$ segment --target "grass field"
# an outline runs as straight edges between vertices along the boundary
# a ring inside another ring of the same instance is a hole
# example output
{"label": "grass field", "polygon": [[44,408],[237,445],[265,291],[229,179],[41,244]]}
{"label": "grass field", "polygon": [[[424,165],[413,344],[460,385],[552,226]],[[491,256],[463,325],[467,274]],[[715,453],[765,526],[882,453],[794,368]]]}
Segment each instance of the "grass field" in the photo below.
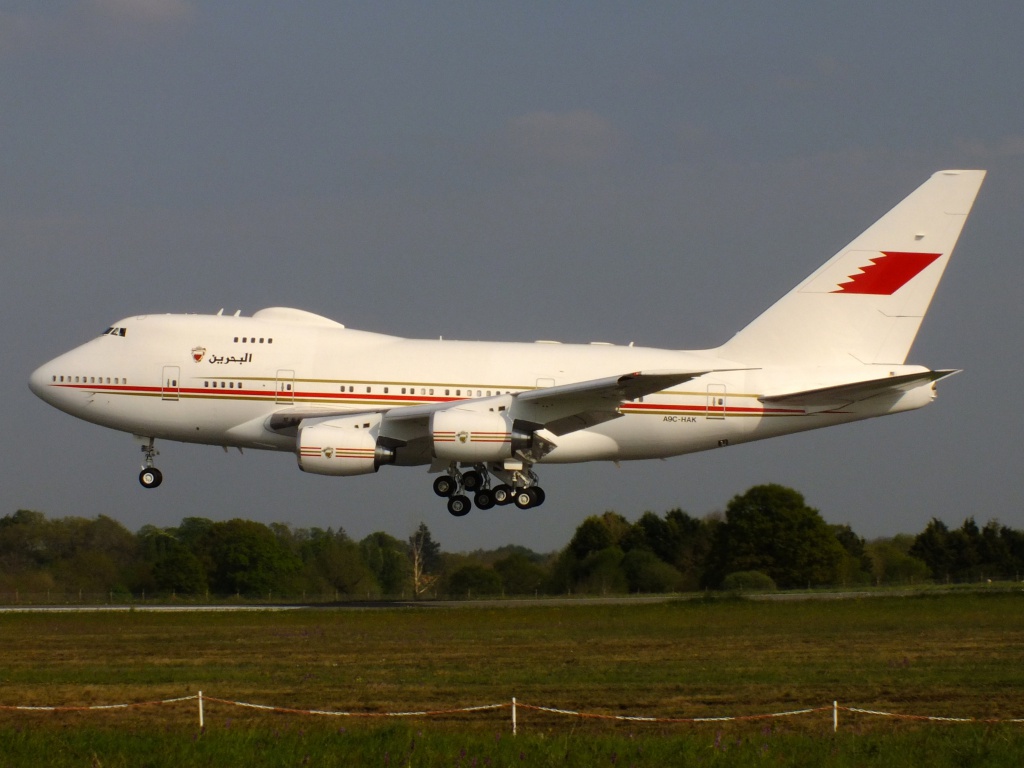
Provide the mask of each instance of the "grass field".
{"label": "grass field", "polygon": [[[1024,717],[1024,592],[849,600],[761,603],[742,600],[702,600],[640,605],[303,610],[272,613],[187,613],[7,614],[0,616],[0,705],[88,705],[151,701],[196,694],[281,707],[374,713],[447,709],[511,701],[603,714],[674,718],[733,716],[842,705],[912,714],[1004,720]],[[921,723],[841,712],[839,732],[833,736],[831,710],[785,719],[696,724],[619,722],[576,718],[518,708],[519,734],[512,738],[509,709],[397,721],[260,712],[207,701],[204,732],[198,729],[196,701],[109,711],[65,712],[0,711],[0,765],[288,765],[506,765],[685,764],[722,765],[1024,765],[1024,724]]]}

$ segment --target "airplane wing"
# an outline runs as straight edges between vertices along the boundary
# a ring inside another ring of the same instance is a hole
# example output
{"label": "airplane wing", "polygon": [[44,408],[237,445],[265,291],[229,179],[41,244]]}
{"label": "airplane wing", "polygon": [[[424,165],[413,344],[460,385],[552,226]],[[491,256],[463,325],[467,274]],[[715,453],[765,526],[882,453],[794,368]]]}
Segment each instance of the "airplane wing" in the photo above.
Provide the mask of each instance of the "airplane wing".
{"label": "airplane wing", "polygon": [[653,371],[632,373],[599,379],[533,390],[516,395],[516,417],[542,426],[555,435],[560,436],[619,417],[618,407],[625,402],[640,398],[697,378],[712,371],[687,372],[681,371]]}
{"label": "airplane wing", "polygon": [[450,409],[469,411],[508,411],[511,418],[527,422],[535,429],[545,428],[555,435],[562,435],[619,417],[618,407],[623,403],[690,381],[712,371],[660,371],[638,372],[490,397],[406,406],[370,408],[358,411],[311,407],[290,407],[277,412],[270,417],[270,429],[280,430],[295,429],[304,420],[338,416],[353,416],[361,413],[382,415],[382,433],[388,433],[407,441],[429,433],[429,423],[433,413]]}
{"label": "airplane wing", "polygon": [[618,417],[618,408],[622,403],[654,393],[699,377],[712,371],[653,371],[640,372],[536,389],[518,393],[450,402],[393,408],[387,412],[385,420],[392,423],[427,420],[434,412],[451,408],[485,411],[491,409],[509,410],[514,418],[530,422],[537,428],[546,428],[558,436]]}
{"label": "airplane wing", "polygon": [[763,404],[775,406],[802,407],[810,413],[837,409],[884,394],[896,394],[908,391],[924,384],[937,381],[960,372],[959,370],[947,369],[880,378],[829,387],[786,393],[764,395],[758,398]]}

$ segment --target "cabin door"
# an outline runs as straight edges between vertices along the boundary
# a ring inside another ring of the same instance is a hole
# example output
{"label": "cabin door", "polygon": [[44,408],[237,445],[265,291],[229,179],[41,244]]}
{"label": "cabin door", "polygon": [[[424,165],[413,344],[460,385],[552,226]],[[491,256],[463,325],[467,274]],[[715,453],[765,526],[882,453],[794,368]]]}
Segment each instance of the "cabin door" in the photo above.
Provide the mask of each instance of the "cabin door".
{"label": "cabin door", "polygon": [[180,378],[180,367],[176,366],[164,366],[162,370],[162,377],[161,396],[163,400],[171,401],[175,401],[179,400],[180,388],[179,384]]}

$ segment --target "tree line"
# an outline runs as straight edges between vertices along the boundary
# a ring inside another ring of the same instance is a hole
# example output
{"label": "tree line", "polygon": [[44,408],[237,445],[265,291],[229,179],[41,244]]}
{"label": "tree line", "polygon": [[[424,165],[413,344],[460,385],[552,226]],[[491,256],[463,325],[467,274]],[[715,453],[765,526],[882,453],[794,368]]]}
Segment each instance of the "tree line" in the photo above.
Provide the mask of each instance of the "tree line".
{"label": "tree line", "polygon": [[633,523],[614,511],[586,518],[562,550],[544,555],[516,545],[467,553],[445,553],[424,523],[405,540],[378,531],[356,542],[341,529],[303,528],[238,519],[219,521],[187,516],[176,527],[145,526],[134,534],[109,516],[48,519],[42,512],[21,510],[0,519],[0,600],[45,593],[55,600],[100,595],[118,599],[167,598],[357,599],[503,595],[654,593],[718,589],[786,589],[824,586],[998,580],[1018,580],[1024,569],[1024,533],[991,521],[981,528],[971,517],[955,530],[934,518],[921,533],[866,541],[846,525],[831,525],[793,489],[773,484],[756,486],[732,499],[724,511],[698,519],[677,508],[660,515],[648,511]]}

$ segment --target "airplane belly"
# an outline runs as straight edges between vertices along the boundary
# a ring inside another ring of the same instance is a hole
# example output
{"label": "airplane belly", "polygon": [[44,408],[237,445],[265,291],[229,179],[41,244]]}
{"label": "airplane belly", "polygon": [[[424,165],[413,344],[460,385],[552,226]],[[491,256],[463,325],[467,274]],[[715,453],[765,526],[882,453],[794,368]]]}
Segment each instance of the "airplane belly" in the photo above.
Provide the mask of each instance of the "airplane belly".
{"label": "airplane belly", "polygon": [[80,417],[109,428],[150,437],[192,443],[289,451],[294,449],[294,437],[278,434],[265,428],[269,412],[264,404],[239,401],[217,401],[199,400],[182,397],[178,399],[163,399],[158,396],[96,395],[88,407],[77,413]]}

